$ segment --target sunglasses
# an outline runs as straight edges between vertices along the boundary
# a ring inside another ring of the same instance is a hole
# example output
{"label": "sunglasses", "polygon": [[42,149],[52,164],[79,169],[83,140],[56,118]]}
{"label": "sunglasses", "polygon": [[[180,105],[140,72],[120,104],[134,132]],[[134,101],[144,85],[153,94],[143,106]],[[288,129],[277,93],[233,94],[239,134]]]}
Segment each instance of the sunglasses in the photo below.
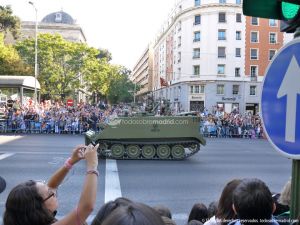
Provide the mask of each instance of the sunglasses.
{"label": "sunglasses", "polygon": [[[53,189],[48,187],[48,193],[49,195],[44,199],[43,200],[44,203],[46,201],[52,197],[57,197],[57,189]],[[42,180],[36,180],[35,183],[41,183],[47,185],[46,181]]]}
{"label": "sunglasses", "polygon": [[52,197],[57,197],[57,190],[53,189],[49,189],[48,191],[49,195],[44,199],[43,198],[43,202],[44,202],[51,198]]}

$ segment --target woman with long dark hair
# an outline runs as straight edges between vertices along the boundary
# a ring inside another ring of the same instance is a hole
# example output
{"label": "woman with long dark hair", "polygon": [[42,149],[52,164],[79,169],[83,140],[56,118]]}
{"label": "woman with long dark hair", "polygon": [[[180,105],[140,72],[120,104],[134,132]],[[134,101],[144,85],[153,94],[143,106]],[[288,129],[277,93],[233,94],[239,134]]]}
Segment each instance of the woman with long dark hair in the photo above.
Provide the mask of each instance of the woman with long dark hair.
{"label": "woman with long dark hair", "polygon": [[[74,149],[71,157],[67,159],[64,165],[54,173],[47,183],[30,180],[20,184],[13,188],[9,194],[6,202],[3,220],[3,225],[82,225],[93,209],[96,200],[97,182],[97,178],[99,174],[97,170],[98,163],[97,152],[98,145],[94,147],[91,145],[87,146],[81,145]],[[56,192],[57,188],[61,183],[73,165],[82,159],[85,159],[87,168],[85,180],[78,205],[68,214],[60,220],[56,220],[55,216],[58,205],[58,202]]]}

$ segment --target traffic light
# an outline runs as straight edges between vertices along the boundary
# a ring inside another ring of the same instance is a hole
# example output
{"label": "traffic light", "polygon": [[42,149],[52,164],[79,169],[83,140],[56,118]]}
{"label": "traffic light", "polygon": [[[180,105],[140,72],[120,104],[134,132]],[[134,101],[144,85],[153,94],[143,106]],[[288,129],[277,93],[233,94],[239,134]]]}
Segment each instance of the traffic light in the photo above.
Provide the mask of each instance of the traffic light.
{"label": "traffic light", "polygon": [[265,18],[281,20],[280,26],[281,32],[295,33],[296,28],[300,26],[300,0],[243,0],[243,11],[244,15]]}

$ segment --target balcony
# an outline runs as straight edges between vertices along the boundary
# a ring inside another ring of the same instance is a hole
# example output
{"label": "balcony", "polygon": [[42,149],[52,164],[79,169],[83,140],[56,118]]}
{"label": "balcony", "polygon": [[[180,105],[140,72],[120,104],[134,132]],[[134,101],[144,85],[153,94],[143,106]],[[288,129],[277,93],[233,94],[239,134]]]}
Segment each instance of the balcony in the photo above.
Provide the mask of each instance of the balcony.
{"label": "balcony", "polygon": [[251,76],[250,79],[250,81],[257,81],[257,76]]}

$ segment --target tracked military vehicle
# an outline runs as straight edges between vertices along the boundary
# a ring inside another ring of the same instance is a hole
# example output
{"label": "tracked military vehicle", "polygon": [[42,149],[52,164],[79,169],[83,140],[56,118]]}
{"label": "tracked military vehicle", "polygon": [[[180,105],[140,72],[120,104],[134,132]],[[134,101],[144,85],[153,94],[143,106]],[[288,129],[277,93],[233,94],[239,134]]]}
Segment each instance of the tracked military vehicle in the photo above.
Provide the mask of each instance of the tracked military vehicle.
{"label": "tracked military vehicle", "polygon": [[118,117],[113,119],[107,124],[103,128],[100,132],[88,131],[85,136],[86,145],[91,143],[95,145],[99,143],[98,156],[102,158],[117,159],[128,159],[173,160],[182,160],[196,153],[200,150],[200,145],[205,145],[205,140],[199,132],[200,117],[194,116],[136,116],[132,117]]}

